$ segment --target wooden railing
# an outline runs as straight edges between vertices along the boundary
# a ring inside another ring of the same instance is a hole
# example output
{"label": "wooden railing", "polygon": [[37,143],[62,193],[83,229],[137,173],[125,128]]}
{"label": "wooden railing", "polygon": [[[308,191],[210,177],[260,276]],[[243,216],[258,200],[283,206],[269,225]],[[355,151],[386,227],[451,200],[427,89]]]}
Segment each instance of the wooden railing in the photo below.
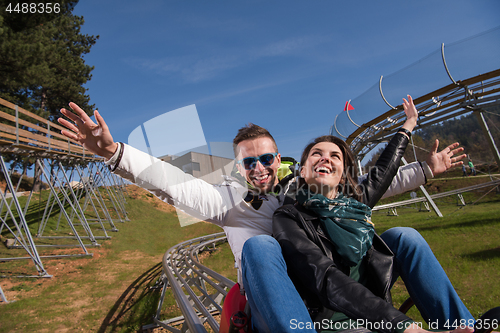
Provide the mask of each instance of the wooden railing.
{"label": "wooden railing", "polygon": [[43,155],[50,155],[54,158],[71,158],[100,159],[88,151],[76,141],[63,136],[60,132],[64,127],[39,116],[16,105],[10,102],[0,98],[0,117],[0,151],[14,153],[24,155],[32,154]]}

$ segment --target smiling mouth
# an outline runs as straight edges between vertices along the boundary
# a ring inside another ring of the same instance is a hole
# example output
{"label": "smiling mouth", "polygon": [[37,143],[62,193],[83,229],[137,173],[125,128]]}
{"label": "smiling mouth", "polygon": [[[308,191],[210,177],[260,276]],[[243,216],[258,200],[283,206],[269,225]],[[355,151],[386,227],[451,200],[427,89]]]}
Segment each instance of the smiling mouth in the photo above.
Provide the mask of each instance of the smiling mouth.
{"label": "smiling mouth", "polygon": [[268,174],[263,174],[265,175],[261,175],[252,177],[253,179],[259,183],[263,183],[267,182],[270,178],[270,175]]}
{"label": "smiling mouth", "polygon": [[314,169],[314,173],[315,172],[319,174],[331,174],[332,172],[333,171],[328,168],[324,166],[319,166]]}

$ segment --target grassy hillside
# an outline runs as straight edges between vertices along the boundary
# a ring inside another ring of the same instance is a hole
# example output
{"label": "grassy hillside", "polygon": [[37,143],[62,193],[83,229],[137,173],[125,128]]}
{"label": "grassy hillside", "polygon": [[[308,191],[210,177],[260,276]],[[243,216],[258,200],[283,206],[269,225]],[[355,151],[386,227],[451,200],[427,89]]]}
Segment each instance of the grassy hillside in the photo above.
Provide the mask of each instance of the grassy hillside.
{"label": "grassy hillside", "polygon": [[[175,213],[171,207],[154,198],[146,192],[135,187],[128,190],[127,210],[130,221],[117,225],[119,232],[111,234],[112,239],[101,242],[101,247],[89,248],[94,257],[42,260],[52,279],[1,278],[0,283],[9,301],[16,302],[0,305],[0,332],[138,332],[142,325],[149,324],[156,309],[159,292],[151,288],[161,273],[161,259],[167,249],[184,240],[220,231],[219,227],[206,223],[197,223],[180,229]],[[500,305],[500,288],[497,282],[500,278],[500,196],[493,191],[473,205],[484,193],[472,193],[466,199],[467,207],[456,206],[456,197],[437,202],[445,217],[440,219],[432,212],[420,212],[416,207],[398,208],[398,216],[387,216],[387,211],[376,212],[373,217],[378,233],[395,226],[412,226],[418,229],[429,243],[462,298],[475,317],[489,308]],[[233,257],[228,245],[224,244],[217,251],[203,258],[204,263],[234,280],[236,276],[233,266]],[[0,262],[0,275],[34,274],[33,263],[27,262]],[[480,177],[463,179],[449,179],[435,180],[428,185],[428,189],[446,189],[450,181],[470,182],[478,181]],[[164,315],[173,317],[180,314],[172,295],[168,293],[163,311]],[[396,305],[400,304],[407,296],[404,286],[399,280],[392,292]],[[414,308],[409,314],[418,321],[423,321]],[[0,244],[0,257],[10,250]],[[75,252],[69,249],[58,249],[58,253]],[[40,253],[54,253],[54,250],[45,250]],[[400,197],[407,199],[409,194]]]}
{"label": "grassy hillside", "polygon": [[[203,222],[181,228],[174,210],[146,192],[135,187],[128,190],[127,211],[130,222],[117,223],[118,233],[111,233],[112,239],[100,242],[102,246],[87,249],[94,255],[92,257],[55,259],[43,259],[43,265],[54,278],[0,278],[0,284],[8,300],[16,302],[0,305],[0,332],[137,332],[142,325],[151,323],[159,293],[149,288],[154,285],[161,272],[161,260],[167,249],[184,240],[221,231],[219,227]],[[14,262],[0,262],[0,275],[36,274],[33,262],[25,260]],[[181,315],[171,295],[166,303],[164,311],[166,315]],[[78,253],[82,250],[69,249],[45,250],[39,249],[40,255],[60,253]],[[9,250],[0,243],[0,257],[4,257]]]}

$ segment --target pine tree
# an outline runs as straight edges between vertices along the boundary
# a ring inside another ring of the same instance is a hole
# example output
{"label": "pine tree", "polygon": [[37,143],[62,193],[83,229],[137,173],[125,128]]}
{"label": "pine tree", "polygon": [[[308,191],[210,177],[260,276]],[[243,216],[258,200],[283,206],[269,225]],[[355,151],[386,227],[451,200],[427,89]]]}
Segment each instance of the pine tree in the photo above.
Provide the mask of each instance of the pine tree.
{"label": "pine tree", "polygon": [[[0,0],[0,78],[0,97],[54,121],[59,115],[59,110],[70,101],[77,103],[85,110],[92,111],[95,106],[90,104],[90,98],[86,93],[86,89],[82,86],[92,77],[91,72],[95,67],[85,64],[83,56],[88,53],[99,37],[81,34],[80,29],[84,22],[83,17],[73,15],[72,10],[79,0],[66,0],[52,1],[53,5],[57,3],[60,9],[58,13],[23,13],[12,11],[15,7],[16,1],[10,1]],[[48,2],[34,1],[38,4],[45,4]],[[10,3],[10,12],[6,10]]]}
{"label": "pine tree", "polygon": [[[54,0],[50,3],[43,1],[32,1],[28,2],[0,0],[0,97],[53,122],[60,116],[59,110],[72,100],[90,113],[96,106],[90,104],[90,99],[83,85],[91,79],[94,67],[86,64],[82,56],[89,53],[99,36],[84,35],[79,31],[84,23],[83,17],[73,15],[73,9],[79,0]],[[18,156],[9,154],[6,158],[13,169],[27,170],[32,168],[33,159],[28,156]],[[34,186],[35,192],[41,184],[37,182]],[[51,13],[48,13],[47,7],[51,7]],[[29,118],[28,121],[35,123],[34,119]],[[37,124],[46,128],[46,124]],[[12,113],[8,108],[5,112]],[[20,118],[26,118],[21,113]]]}

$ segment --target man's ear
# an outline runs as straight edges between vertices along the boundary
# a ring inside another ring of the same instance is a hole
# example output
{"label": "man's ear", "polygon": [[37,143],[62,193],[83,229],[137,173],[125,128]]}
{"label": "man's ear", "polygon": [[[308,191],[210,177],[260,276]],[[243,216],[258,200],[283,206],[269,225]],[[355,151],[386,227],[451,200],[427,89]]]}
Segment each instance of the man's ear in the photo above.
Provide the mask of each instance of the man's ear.
{"label": "man's ear", "polygon": [[236,163],[236,167],[241,176],[245,177],[244,168],[243,168],[241,163],[234,162]]}
{"label": "man's ear", "polygon": [[279,152],[276,157],[277,161],[278,161],[278,165],[281,165],[281,155]]}

